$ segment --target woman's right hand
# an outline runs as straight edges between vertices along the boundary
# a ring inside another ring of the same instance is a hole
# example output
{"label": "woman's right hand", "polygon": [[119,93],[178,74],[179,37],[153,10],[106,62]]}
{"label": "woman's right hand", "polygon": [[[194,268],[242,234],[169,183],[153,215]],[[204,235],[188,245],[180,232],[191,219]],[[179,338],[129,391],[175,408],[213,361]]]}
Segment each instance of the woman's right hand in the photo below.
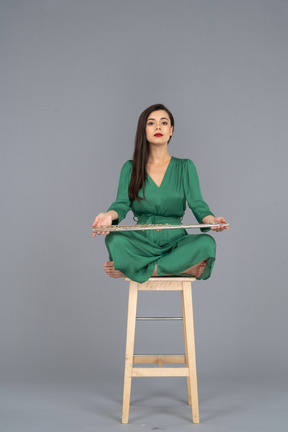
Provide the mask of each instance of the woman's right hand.
{"label": "woman's right hand", "polygon": [[[111,213],[107,212],[105,213],[101,213],[97,215],[92,226],[92,227],[97,229],[98,227],[103,226],[111,226],[112,224],[112,217]],[[109,231],[96,231],[98,232],[93,232],[92,235],[94,238],[96,235],[97,234],[109,234]]]}

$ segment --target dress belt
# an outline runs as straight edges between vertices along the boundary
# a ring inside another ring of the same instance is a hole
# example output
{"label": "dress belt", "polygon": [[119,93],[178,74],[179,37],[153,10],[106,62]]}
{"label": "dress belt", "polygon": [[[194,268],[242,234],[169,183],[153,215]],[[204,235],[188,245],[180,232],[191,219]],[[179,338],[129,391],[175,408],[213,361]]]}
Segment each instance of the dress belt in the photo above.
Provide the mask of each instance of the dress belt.
{"label": "dress belt", "polygon": [[181,219],[180,217],[173,217],[153,215],[142,215],[138,217],[137,224],[169,224],[180,225],[182,224]]}

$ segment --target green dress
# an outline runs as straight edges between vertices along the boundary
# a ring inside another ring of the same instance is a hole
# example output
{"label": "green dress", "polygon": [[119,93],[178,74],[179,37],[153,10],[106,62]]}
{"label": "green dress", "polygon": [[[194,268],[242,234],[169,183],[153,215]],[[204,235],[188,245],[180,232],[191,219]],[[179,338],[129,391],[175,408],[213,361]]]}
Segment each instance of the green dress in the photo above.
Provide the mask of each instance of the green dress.
{"label": "green dress", "polygon": [[[153,230],[120,232],[110,232],[105,239],[106,245],[109,252],[109,259],[114,262],[115,269],[120,271],[132,280],[142,283],[148,280],[152,275],[156,264],[158,275],[176,275],[203,260],[208,258],[206,267],[199,279],[208,279],[213,269],[216,250],[216,244],[214,238],[207,234],[188,234],[185,229],[178,229],[157,231]],[[131,209],[139,224],[180,224],[185,211],[187,202],[199,224],[205,216],[213,214],[203,199],[200,188],[196,167],[191,160],[172,157],[159,188],[148,174],[145,186],[145,199],[130,201],[128,191],[132,169],[132,161],[126,161],[121,171],[116,201],[111,204],[108,210],[115,210],[120,218],[112,223],[117,224],[126,217],[127,212]],[[143,198],[143,190],[139,190],[139,196]],[[204,233],[210,229],[200,229]]]}

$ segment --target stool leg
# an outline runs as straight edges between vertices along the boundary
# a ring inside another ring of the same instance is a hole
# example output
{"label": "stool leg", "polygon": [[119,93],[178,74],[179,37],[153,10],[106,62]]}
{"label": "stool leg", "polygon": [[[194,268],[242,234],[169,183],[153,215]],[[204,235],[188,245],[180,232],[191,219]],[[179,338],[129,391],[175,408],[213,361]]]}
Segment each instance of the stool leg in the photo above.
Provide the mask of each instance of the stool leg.
{"label": "stool leg", "polygon": [[[182,305],[182,311],[183,323],[184,339],[185,351],[186,365],[188,368],[188,360],[187,341],[186,326],[185,317],[184,298],[183,294],[183,290],[181,291]],[[187,381],[188,399],[188,404],[191,405],[191,393],[190,382],[190,378],[191,377],[187,376]]]}
{"label": "stool leg", "polygon": [[125,361],[124,383],[123,398],[122,423],[128,423],[129,416],[130,398],[131,391],[132,371],[133,363],[134,347],[135,333],[136,319],[137,301],[138,287],[138,283],[131,281],[129,287],[128,313],[127,322],[126,350]]}
{"label": "stool leg", "polygon": [[194,327],[193,311],[192,296],[191,282],[183,282],[184,315],[186,333],[187,341],[186,339],[187,347],[188,361],[190,384],[191,397],[192,407],[192,415],[193,423],[199,423],[199,416],[198,393],[197,381],[196,360],[195,346]]}

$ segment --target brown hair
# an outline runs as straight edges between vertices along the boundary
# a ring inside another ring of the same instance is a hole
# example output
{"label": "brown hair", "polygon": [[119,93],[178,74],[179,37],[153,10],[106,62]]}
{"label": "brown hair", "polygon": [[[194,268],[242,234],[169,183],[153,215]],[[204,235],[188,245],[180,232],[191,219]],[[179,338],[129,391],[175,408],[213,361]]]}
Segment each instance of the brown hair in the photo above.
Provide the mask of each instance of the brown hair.
{"label": "brown hair", "polygon": [[[160,104],[155,104],[150,106],[143,111],[139,117],[135,138],[135,143],[133,157],[133,164],[131,178],[128,191],[129,197],[132,201],[136,199],[138,201],[143,198],[139,197],[138,193],[142,186],[143,188],[143,196],[144,194],[145,183],[147,176],[146,168],[147,164],[149,155],[149,144],[146,137],[146,125],[148,117],[152,112],[161,110],[165,110],[168,114],[171,122],[171,126],[174,126],[174,118],[172,114],[164,105]],[[168,142],[170,141],[171,137],[170,137]]]}

